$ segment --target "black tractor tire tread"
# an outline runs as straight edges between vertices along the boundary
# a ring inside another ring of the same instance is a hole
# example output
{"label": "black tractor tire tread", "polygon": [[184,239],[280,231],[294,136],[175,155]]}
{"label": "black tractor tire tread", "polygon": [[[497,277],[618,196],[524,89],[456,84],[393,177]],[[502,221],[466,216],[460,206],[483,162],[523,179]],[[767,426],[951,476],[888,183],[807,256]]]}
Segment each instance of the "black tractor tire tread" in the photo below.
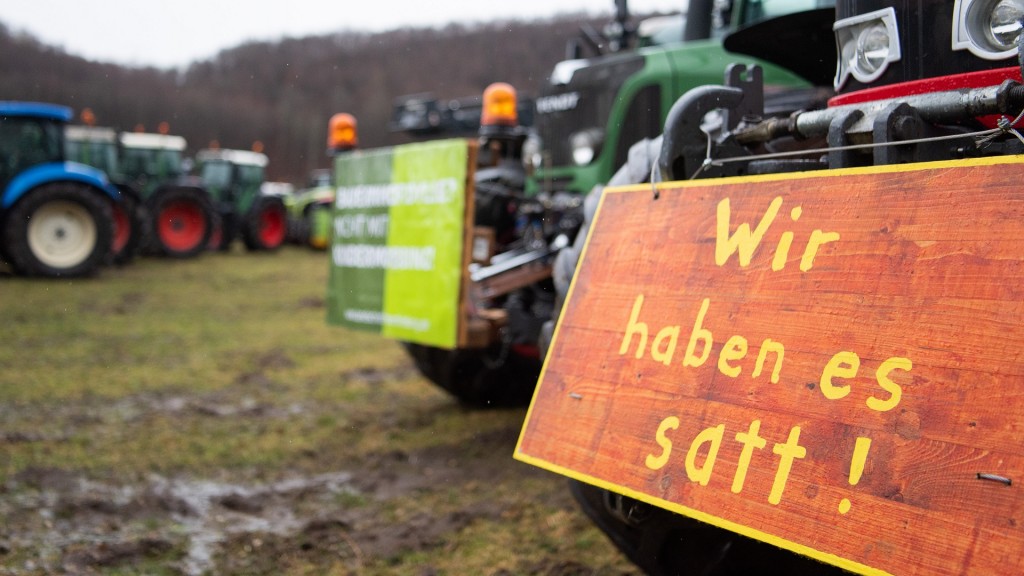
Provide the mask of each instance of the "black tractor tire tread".
{"label": "black tractor tire tread", "polygon": [[404,346],[419,370],[427,379],[456,398],[460,403],[473,408],[500,408],[526,405],[532,397],[535,384],[540,371],[540,359],[522,357],[509,352],[499,364],[493,360],[502,354],[496,349],[464,349],[448,350],[419,344],[404,342]]}
{"label": "black tractor tire tread", "polygon": [[138,193],[126,186],[120,188],[121,198],[120,202],[127,215],[131,229],[128,241],[120,251],[112,254],[112,263],[121,266],[131,263],[142,250],[144,242],[150,237],[148,212]]}
{"label": "black tractor tire tread", "polygon": [[[111,200],[103,192],[84,184],[73,182],[57,182],[40,185],[27,193],[15,203],[6,216],[3,228],[3,238],[4,252],[14,270],[24,276],[57,277],[81,277],[93,275],[110,257],[114,228]],[[27,238],[29,222],[36,211],[47,203],[55,201],[70,201],[83,206],[90,215],[96,226],[96,245],[90,253],[76,265],[62,269],[54,268],[39,260],[32,252]]]}
{"label": "black tractor tire tread", "polygon": [[283,245],[286,235],[282,237],[281,241],[274,244],[268,244],[262,236],[261,232],[262,220],[262,214],[268,210],[279,211],[283,222],[287,222],[287,210],[281,198],[273,196],[260,196],[255,199],[250,209],[245,216],[242,228],[242,239],[248,251],[275,251]]}

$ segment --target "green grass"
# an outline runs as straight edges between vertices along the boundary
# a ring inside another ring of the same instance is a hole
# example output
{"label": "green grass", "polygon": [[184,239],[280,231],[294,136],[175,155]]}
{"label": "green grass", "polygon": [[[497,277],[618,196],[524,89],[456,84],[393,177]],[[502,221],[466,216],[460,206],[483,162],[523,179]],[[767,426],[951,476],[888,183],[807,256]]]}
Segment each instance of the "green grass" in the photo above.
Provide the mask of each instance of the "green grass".
{"label": "green grass", "polygon": [[[191,261],[143,259],[127,267],[107,269],[97,278],[68,281],[49,281],[4,277],[0,321],[7,327],[10,345],[0,348],[0,389],[7,433],[41,434],[53,440],[5,446],[0,478],[26,466],[95,469],[113,468],[134,472],[274,465],[293,458],[335,431],[346,419],[344,412],[324,411],[324,402],[339,403],[375,393],[369,386],[343,382],[346,367],[390,369],[407,364],[399,346],[371,335],[325,325],[326,256],[290,248],[278,254],[212,253]],[[209,417],[218,410],[246,410],[246,406],[289,407],[298,414],[270,418],[271,423]],[[90,413],[86,421],[60,427],[63,412]],[[179,397],[190,398],[185,409],[169,412],[159,406]],[[408,383],[411,393],[421,395],[422,382]]]}

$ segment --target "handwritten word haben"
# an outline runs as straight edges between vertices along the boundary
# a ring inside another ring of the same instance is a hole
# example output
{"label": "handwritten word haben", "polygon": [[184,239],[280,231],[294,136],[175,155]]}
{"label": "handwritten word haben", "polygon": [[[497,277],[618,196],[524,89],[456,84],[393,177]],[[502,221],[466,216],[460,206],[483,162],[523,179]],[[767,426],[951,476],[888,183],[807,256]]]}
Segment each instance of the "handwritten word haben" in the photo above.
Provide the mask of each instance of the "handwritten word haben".
{"label": "handwritten word haben", "polygon": [[[646,322],[639,320],[644,303],[644,294],[636,296],[618,353],[624,356],[632,349],[636,338],[635,358],[639,360],[649,351],[651,359],[667,366],[672,365],[679,339],[681,325],[671,325],[660,328],[648,347],[650,329]],[[852,351],[841,351],[832,355],[822,370],[818,388],[827,400],[839,400],[850,394],[851,386],[841,381],[856,379],[860,370],[860,357]],[[875,373],[875,381],[889,396],[884,398],[868,397],[865,402],[869,409],[880,412],[892,410],[901,402],[903,388],[891,378],[894,371],[909,372],[913,366],[910,358],[890,357],[880,363]],[[685,367],[697,368],[705,364],[712,354],[715,344],[713,332],[704,325],[712,302],[709,298],[704,298],[695,319],[681,364]],[[736,378],[744,371],[741,361],[748,356],[749,346],[747,338],[740,335],[731,335],[718,351],[717,368],[725,376]],[[759,378],[770,356],[774,360],[769,378],[772,383],[779,382],[785,356],[785,346],[780,342],[766,337],[760,345],[750,378]]]}
{"label": "handwritten word haben", "polygon": [[[715,255],[716,266],[724,266],[732,254],[736,253],[740,267],[749,266],[752,257],[760,245],[767,231],[774,221],[783,202],[782,197],[775,197],[761,219],[752,232],[749,223],[740,223],[733,234],[729,235],[731,215],[730,201],[727,197],[717,204],[717,217]],[[820,229],[814,229],[811,233],[800,260],[800,271],[807,272],[812,268],[815,257],[822,245],[838,241],[841,236],[836,232],[825,232]],[[794,231],[783,231],[770,266],[773,271],[781,271],[786,264],[794,238]],[[802,216],[802,207],[798,206],[791,210],[790,217],[795,223]]]}

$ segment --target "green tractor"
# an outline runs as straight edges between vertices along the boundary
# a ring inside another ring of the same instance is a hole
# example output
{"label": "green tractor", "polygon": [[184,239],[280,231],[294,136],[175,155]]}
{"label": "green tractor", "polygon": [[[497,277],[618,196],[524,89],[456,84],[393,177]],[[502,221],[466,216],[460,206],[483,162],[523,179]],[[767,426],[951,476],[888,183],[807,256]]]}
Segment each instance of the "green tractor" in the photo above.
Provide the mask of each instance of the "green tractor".
{"label": "green tractor", "polygon": [[[629,148],[638,141],[660,135],[668,112],[678,97],[691,88],[711,82],[720,82],[724,69],[738,57],[724,48],[722,40],[727,33],[786,14],[834,6],[832,0],[718,0],[692,0],[682,17],[653,19],[631,26],[625,0],[616,0],[617,16],[602,36],[591,32],[572,42],[568,51],[575,57],[557,63],[537,96],[535,132],[525,145],[523,157],[534,172],[528,183],[529,192],[569,191],[586,195],[594,186],[606,183],[627,158]],[[804,79],[787,69],[760,61],[770,94],[808,85]],[[776,108],[792,106],[792,99],[776,103]]]}
{"label": "green tractor", "polygon": [[[120,191],[121,201],[112,206],[115,228],[111,251],[112,262],[120,265],[130,262],[137,254],[148,236],[149,224],[141,198],[137,190],[127,183],[122,171],[117,133],[112,128],[89,125],[67,125],[64,132],[65,137],[64,148],[67,159],[97,168],[107,174],[113,184]],[[83,111],[84,118],[90,116]]]}
{"label": "green tractor", "polygon": [[186,177],[185,160],[186,141],[183,137],[161,133],[120,133],[119,141],[122,158],[122,172],[128,183],[142,195],[148,215],[148,229],[151,233],[148,244],[151,251],[164,256],[179,258],[195,257],[205,250],[215,230],[216,214],[210,194],[202,186]]}
{"label": "green tractor", "polygon": [[285,242],[287,231],[287,211],[282,197],[262,194],[262,188],[268,159],[266,155],[253,151],[222,149],[203,149],[196,156],[197,168],[202,184],[212,197],[219,217],[219,224],[209,243],[210,249],[227,250],[235,238],[240,237],[249,251],[270,251],[278,249]]}
{"label": "green tractor", "polygon": [[195,257],[205,250],[214,229],[215,213],[208,193],[201,187],[185,180],[184,159],[186,143],[183,137],[159,133],[116,133],[113,129],[88,125],[67,126],[65,145],[69,158],[101,169],[110,174],[125,200],[120,210],[115,209],[115,220],[128,223],[118,227],[124,239],[115,236],[114,251],[115,262],[128,261],[139,248],[151,253],[176,258]]}
{"label": "green tractor", "polygon": [[[477,303],[476,311],[491,324],[491,337],[485,346],[469,349],[444,350],[413,343],[407,347],[423,374],[467,404],[482,405],[525,403],[531,396],[559,306],[555,287],[568,284],[573,271],[552,267],[558,253],[572,244],[583,220],[585,198],[592,189],[609,181],[618,167],[625,164],[632,144],[661,133],[667,114],[678,97],[691,88],[720,81],[726,66],[737,58],[723,47],[722,39],[728,31],[757,24],[771,17],[832,4],[815,0],[691,0],[685,17],[632,25],[624,0],[617,0],[617,16],[602,35],[589,30],[571,47],[572,58],[557,63],[536,97],[532,128],[524,139],[525,132],[512,130],[501,140],[503,162],[476,173],[475,227],[490,229],[492,258],[470,274],[474,288],[490,296]],[[747,57],[743,59],[762,66],[767,89],[766,106],[770,112],[799,109],[828,96],[798,75],[779,66]],[[524,273],[539,266],[549,271],[544,275]]]}

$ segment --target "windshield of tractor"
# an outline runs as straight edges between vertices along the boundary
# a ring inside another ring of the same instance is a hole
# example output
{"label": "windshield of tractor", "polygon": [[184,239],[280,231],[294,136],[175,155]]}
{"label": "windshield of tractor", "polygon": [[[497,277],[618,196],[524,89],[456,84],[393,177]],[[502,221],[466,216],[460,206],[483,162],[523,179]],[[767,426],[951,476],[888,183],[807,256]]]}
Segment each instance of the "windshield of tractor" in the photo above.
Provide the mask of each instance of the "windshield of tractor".
{"label": "windshield of tractor", "polygon": [[639,47],[659,46],[681,41],[684,35],[685,17],[680,14],[668,16],[654,17],[641,21],[638,27],[637,34]]}
{"label": "windshield of tractor", "polygon": [[6,185],[14,176],[33,165],[51,162],[59,162],[64,160],[62,145],[63,139],[63,125],[48,119],[19,117],[0,117],[0,185]]}
{"label": "windshield of tractor", "polygon": [[238,165],[238,175],[240,184],[244,186],[250,186],[254,185],[258,187],[263,181],[264,170],[263,167],[255,165]]}
{"label": "windshield of tractor", "polygon": [[118,162],[116,146],[112,141],[80,140],[68,138],[65,143],[66,159],[82,163],[99,169],[110,175],[118,174]]}
{"label": "windshield of tractor", "polygon": [[210,160],[202,163],[200,171],[201,177],[206,186],[217,188],[223,188],[229,186],[232,181],[232,166],[229,162],[220,160]]}
{"label": "windshield of tractor", "polygon": [[138,179],[143,177],[155,179],[159,181],[166,181],[175,179],[183,173],[182,162],[182,156],[179,150],[163,149],[125,148],[123,154],[123,169],[126,175],[133,179]]}

